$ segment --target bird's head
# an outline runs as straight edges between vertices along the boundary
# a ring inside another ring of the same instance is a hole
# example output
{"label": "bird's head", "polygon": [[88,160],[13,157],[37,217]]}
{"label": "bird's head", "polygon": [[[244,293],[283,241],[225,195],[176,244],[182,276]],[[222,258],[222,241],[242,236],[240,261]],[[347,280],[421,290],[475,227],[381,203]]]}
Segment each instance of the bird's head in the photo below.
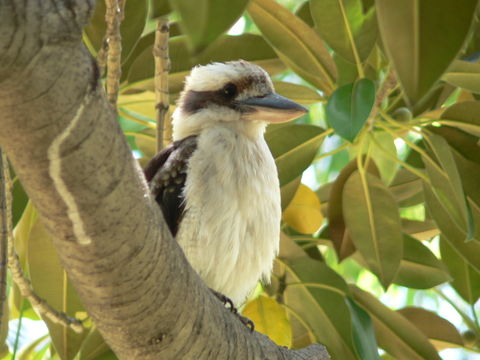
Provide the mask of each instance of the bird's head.
{"label": "bird's head", "polygon": [[266,124],[284,122],[295,119],[307,112],[306,108],[290,100],[275,93],[272,82],[268,74],[260,67],[251,63],[242,60],[223,63],[213,63],[208,65],[195,67],[186,79],[184,90],[181,94],[175,111],[173,115],[174,139],[177,140],[190,135],[198,135],[205,129],[214,126],[228,126],[249,136],[254,138],[263,134]]}

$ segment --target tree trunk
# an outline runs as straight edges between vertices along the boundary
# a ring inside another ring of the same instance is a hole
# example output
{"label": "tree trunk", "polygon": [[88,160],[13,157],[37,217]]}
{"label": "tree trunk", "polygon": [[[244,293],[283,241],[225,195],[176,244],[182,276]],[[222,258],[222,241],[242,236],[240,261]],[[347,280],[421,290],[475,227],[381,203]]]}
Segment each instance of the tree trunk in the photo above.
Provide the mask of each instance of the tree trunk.
{"label": "tree trunk", "polygon": [[279,347],[259,333],[252,333],[214,297],[187,262],[180,248],[172,238],[156,204],[148,195],[148,190],[141,170],[133,157],[116,120],[115,111],[110,108],[99,80],[97,65],[82,44],[81,30],[88,20],[94,6],[93,0],[0,0],[0,144],[6,151],[26,191],[37,208],[46,227],[53,236],[56,249],[89,314],[114,352],[123,359],[329,359],[325,349],[318,344],[302,350],[292,351]]}

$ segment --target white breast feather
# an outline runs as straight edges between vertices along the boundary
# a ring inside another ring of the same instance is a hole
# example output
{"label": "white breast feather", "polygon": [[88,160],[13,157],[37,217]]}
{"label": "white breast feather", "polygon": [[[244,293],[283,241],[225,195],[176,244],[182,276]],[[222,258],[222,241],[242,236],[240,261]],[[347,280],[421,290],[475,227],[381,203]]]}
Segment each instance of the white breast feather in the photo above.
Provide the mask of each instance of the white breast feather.
{"label": "white breast feather", "polygon": [[281,216],[279,183],[275,163],[261,134],[255,142],[226,125],[205,129],[198,138],[198,146],[189,162],[189,169],[184,194],[186,201],[186,214],[182,221],[176,238],[183,249],[189,261],[208,286],[228,296],[236,304],[243,302],[253,289],[260,278],[269,280],[274,258],[278,252],[279,242],[279,228]]}

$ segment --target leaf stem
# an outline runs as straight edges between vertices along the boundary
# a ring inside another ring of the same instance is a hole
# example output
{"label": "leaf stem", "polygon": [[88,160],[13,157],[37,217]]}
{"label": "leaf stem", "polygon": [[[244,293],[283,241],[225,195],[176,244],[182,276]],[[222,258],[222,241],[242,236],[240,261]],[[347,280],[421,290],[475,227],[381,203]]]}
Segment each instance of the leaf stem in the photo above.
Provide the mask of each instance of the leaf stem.
{"label": "leaf stem", "polygon": [[[418,153],[427,161],[439,172],[444,176],[448,178],[448,176],[442,168],[422,149],[410,140],[405,136],[396,133],[387,126],[383,124],[379,123],[377,125],[389,133],[396,138],[400,137],[407,145]],[[386,120],[394,125],[404,128],[409,131],[414,131],[418,132],[427,143],[431,146],[430,140],[421,132],[412,128],[412,127],[405,126],[396,122],[387,115],[382,113]]]}
{"label": "leaf stem", "polygon": [[15,338],[13,349],[12,360],[15,360],[18,349],[19,344],[20,332],[22,327],[22,323],[24,308],[24,303],[25,301],[23,297],[22,297],[20,305],[20,311],[19,316]]}
{"label": "leaf stem", "polygon": [[432,289],[432,290],[453,307],[462,318],[470,330],[474,331],[477,335],[478,336],[480,336],[480,328],[469,318],[467,314],[466,314],[448,297],[437,287],[436,287]]}
{"label": "leaf stem", "polygon": [[339,5],[343,20],[344,20],[345,29],[349,40],[351,44],[353,56],[354,56],[358,74],[360,79],[361,78],[365,78],[365,74],[355,41],[345,9],[344,5],[342,1],[339,1],[338,4]]}
{"label": "leaf stem", "polygon": [[373,136],[371,136],[371,140],[377,148],[383,152],[386,156],[390,158],[409,171],[423,180],[428,184],[430,184],[430,179],[424,174],[407,163],[403,161],[397,157],[388,152]]}
{"label": "leaf stem", "polygon": [[127,118],[132,121],[145,126],[151,129],[155,129],[157,127],[153,123],[136,117],[121,109],[119,109],[119,114],[122,116]]}
{"label": "leaf stem", "polygon": [[345,143],[335,149],[326,153],[321,154],[316,157],[315,158],[313,162],[315,162],[323,158],[325,158],[333,155],[349,147],[351,145],[347,143]]}
{"label": "leaf stem", "polygon": [[[374,219],[373,207],[370,196],[366,175],[364,164],[362,164],[362,155],[361,150],[357,156],[357,165],[364,194],[367,207],[369,222],[375,254],[378,263],[381,263],[381,260],[378,247],[378,241],[376,231],[376,227]],[[379,269],[380,280],[384,278],[382,266]],[[360,140],[360,149],[363,149],[363,144],[365,140],[365,135]]]}

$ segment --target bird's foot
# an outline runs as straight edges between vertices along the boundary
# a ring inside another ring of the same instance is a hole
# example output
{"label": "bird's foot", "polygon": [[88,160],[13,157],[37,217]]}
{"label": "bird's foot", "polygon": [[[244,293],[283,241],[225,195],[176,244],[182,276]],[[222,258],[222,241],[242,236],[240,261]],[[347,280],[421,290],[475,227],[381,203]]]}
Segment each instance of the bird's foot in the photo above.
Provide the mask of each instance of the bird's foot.
{"label": "bird's foot", "polygon": [[234,305],[232,300],[226,296],[219,292],[210,288],[211,291],[232,313],[236,314],[239,312],[238,311]]}
{"label": "bird's foot", "polygon": [[249,328],[251,332],[253,332],[255,328],[253,321],[246,317],[238,313],[236,314],[238,318],[245,326]]}
{"label": "bird's foot", "polygon": [[254,330],[254,325],[253,321],[252,321],[246,317],[239,314],[237,309],[234,305],[232,300],[226,296],[217,291],[210,288],[212,292],[232,313],[236,315],[239,320],[253,332]]}

